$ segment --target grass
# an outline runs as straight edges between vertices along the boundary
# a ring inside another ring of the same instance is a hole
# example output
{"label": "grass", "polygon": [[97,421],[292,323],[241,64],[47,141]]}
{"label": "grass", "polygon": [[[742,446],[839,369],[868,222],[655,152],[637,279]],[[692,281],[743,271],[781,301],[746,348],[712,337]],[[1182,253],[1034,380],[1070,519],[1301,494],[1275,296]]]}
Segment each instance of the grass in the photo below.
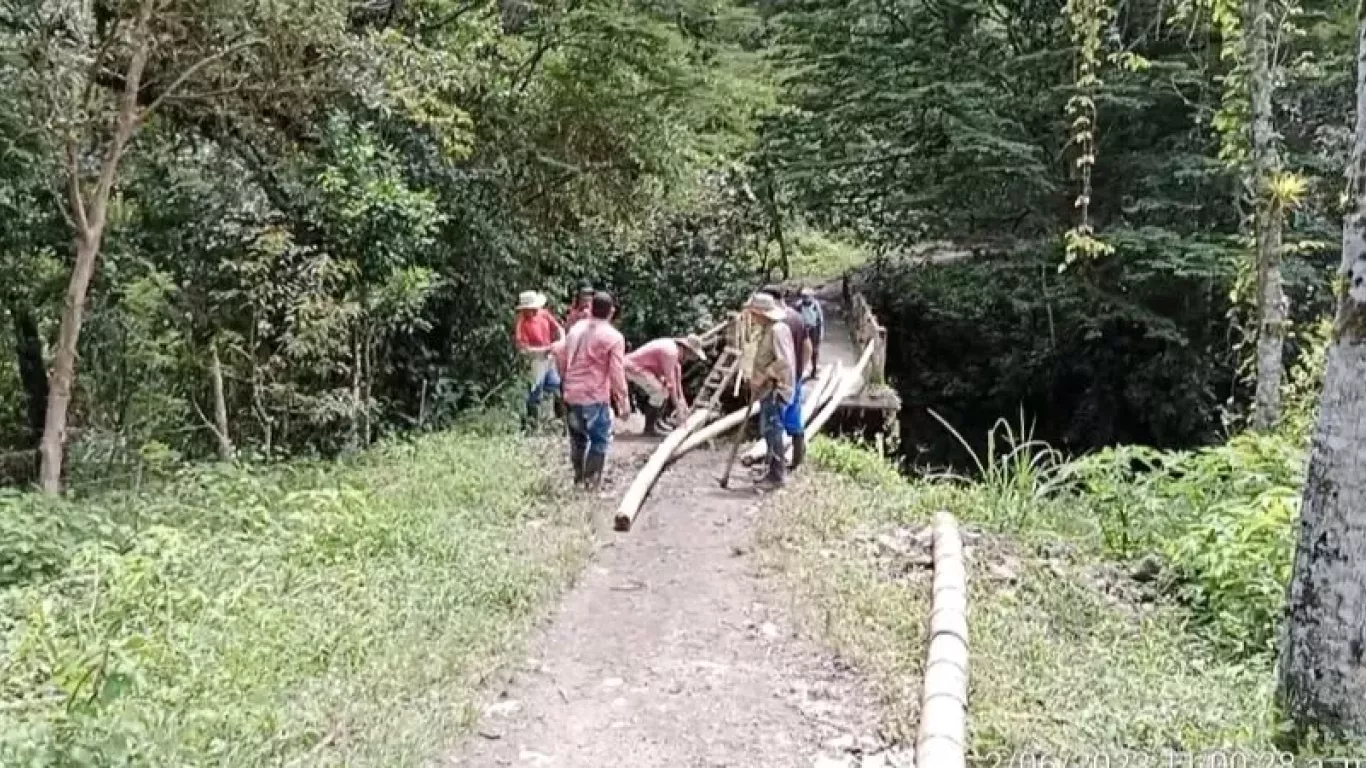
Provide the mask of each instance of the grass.
{"label": "grass", "polygon": [[[267,470],[203,468],[189,470],[155,489],[93,497],[81,504],[53,505],[27,497],[0,498],[0,513],[11,527],[47,525],[63,546],[45,549],[46,565],[0,591],[0,764],[44,766],[195,766],[414,766],[442,751],[472,722],[478,688],[518,646],[534,619],[586,560],[590,540],[583,508],[556,498],[558,484],[542,474],[536,448],[512,438],[447,434],[385,447],[342,464],[300,464]],[[24,555],[0,545],[0,565]],[[68,516],[72,524],[49,525],[54,516]]]}
{"label": "grass", "polygon": [[875,455],[849,445],[822,440],[812,446],[813,464],[820,470],[800,480],[792,497],[767,511],[761,538],[768,562],[777,567],[796,590],[812,622],[838,650],[869,672],[890,706],[888,731],[904,738],[915,734],[931,572],[912,536],[940,509],[953,510],[968,530],[971,640],[970,743],[978,765],[998,765],[1010,756],[1080,757],[1103,754],[1148,759],[1234,747],[1270,753],[1279,731],[1272,704],[1272,670],[1268,660],[1229,659],[1193,628],[1189,612],[1128,577],[1127,568],[1104,557],[1104,533],[1097,523],[1014,477],[992,484],[970,484],[950,479],[904,481]]}

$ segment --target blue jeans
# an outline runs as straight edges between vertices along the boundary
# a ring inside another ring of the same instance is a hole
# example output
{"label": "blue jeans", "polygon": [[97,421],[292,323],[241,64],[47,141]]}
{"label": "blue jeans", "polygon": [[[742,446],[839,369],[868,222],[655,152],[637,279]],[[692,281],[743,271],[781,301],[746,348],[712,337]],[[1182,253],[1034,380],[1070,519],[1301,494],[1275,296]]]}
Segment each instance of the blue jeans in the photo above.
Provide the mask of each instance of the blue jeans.
{"label": "blue jeans", "polygon": [[612,440],[612,412],[609,404],[602,403],[583,405],[569,405],[566,419],[571,443],[571,458],[581,460],[586,455],[606,456]]}
{"label": "blue jeans", "polygon": [[787,464],[784,438],[787,428],[784,416],[790,404],[782,399],[776,391],[769,391],[761,400],[759,419],[760,432],[767,446],[768,475],[771,479],[780,480],[784,478]]}
{"label": "blue jeans", "polygon": [[531,377],[531,386],[526,399],[526,407],[529,414],[539,413],[540,406],[545,393],[558,393],[561,388],[561,381],[553,364],[549,360],[541,361],[533,362]]}

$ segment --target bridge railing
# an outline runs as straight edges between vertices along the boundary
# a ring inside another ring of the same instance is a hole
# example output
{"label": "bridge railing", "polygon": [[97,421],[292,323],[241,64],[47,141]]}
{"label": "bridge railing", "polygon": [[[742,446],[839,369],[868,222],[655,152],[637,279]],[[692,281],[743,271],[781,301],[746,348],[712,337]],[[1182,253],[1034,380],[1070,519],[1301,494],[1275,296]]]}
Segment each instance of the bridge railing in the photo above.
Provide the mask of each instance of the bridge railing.
{"label": "bridge railing", "polygon": [[864,348],[870,340],[875,342],[874,352],[869,364],[868,382],[880,386],[886,384],[885,373],[887,342],[887,331],[877,318],[865,296],[859,291],[852,289],[847,274],[842,285],[846,305],[849,309],[852,330],[858,349]]}

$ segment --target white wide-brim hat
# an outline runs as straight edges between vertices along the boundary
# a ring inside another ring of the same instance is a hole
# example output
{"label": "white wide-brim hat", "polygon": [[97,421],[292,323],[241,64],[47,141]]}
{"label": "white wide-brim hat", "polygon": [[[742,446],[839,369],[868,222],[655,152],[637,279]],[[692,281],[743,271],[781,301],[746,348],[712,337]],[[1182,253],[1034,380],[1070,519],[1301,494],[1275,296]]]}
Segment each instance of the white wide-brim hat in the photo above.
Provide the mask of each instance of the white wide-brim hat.
{"label": "white wide-brim hat", "polygon": [[784,320],[786,316],[784,309],[779,305],[774,297],[766,293],[755,293],[746,306],[747,311],[766,317],[776,322]]}
{"label": "white wide-brim hat", "polygon": [[541,309],[546,305],[547,299],[545,295],[536,291],[526,291],[519,294],[516,310],[528,310]]}

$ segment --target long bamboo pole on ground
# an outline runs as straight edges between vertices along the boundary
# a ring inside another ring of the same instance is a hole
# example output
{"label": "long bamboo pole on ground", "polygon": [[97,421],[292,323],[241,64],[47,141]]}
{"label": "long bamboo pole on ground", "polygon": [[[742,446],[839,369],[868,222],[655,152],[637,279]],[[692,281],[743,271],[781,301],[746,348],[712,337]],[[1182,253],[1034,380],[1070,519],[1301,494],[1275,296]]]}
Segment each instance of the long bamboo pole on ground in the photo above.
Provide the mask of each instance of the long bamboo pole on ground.
{"label": "long bamboo pole on ground", "polygon": [[677,458],[690,451],[718,437],[753,417],[760,410],[757,402],[746,408],[739,409],[731,413],[691,435],[681,445],[672,458]]}
{"label": "long bamboo pole on ground", "polygon": [[[836,363],[831,371],[829,366],[823,366],[815,381],[817,385],[813,390],[810,397],[802,402],[802,425],[808,424],[815,413],[842,385],[842,363]],[[766,441],[759,439],[743,455],[743,462],[750,463],[759,460],[767,453]],[[790,437],[784,434],[784,444],[790,448]]]}
{"label": "long bamboo pole on ground", "polygon": [[966,570],[957,522],[951,514],[942,511],[936,515],[933,530],[933,557],[934,567],[928,647],[923,682],[921,712],[917,738],[915,764],[923,768],[961,768],[965,766],[968,677],[969,666]]}
{"label": "long bamboo pole on ground", "polygon": [[681,425],[673,430],[654,451],[647,463],[637,475],[623,497],[616,513],[614,526],[617,531],[628,531],[645,499],[654,483],[676,450],[685,440],[689,434],[707,422],[713,416],[708,409],[700,409],[695,412]]}

